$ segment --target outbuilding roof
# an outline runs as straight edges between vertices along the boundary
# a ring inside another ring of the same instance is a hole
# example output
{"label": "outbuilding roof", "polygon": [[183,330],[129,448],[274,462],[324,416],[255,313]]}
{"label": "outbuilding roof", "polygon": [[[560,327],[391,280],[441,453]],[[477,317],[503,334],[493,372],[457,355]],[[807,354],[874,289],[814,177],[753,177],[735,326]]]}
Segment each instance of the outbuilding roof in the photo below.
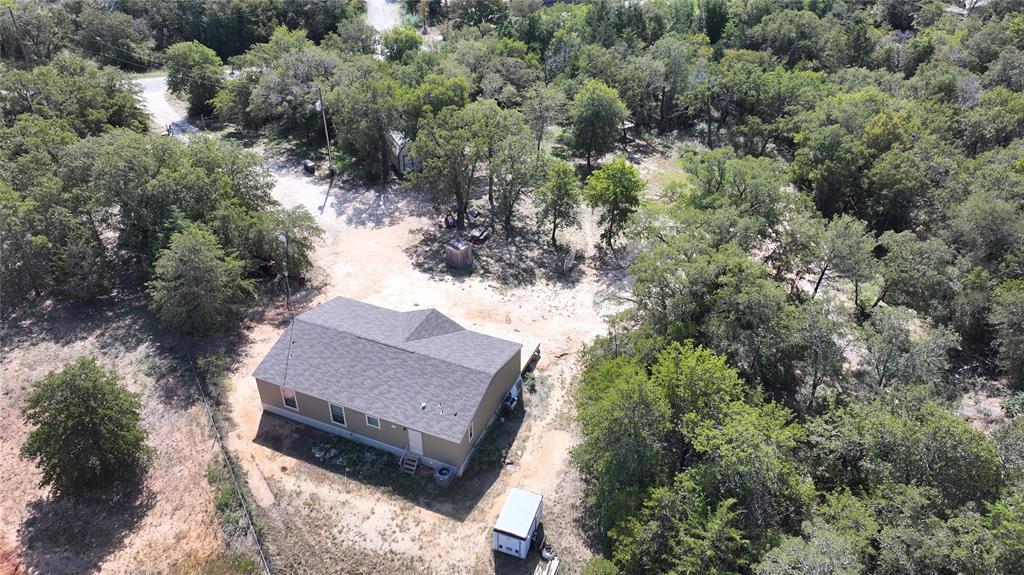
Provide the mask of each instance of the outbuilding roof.
{"label": "outbuilding roof", "polygon": [[517,488],[511,488],[505,503],[494,526],[494,530],[525,540],[530,534],[530,529],[544,498],[540,494]]}
{"label": "outbuilding roof", "polygon": [[465,329],[437,310],[428,309],[400,312],[342,297],[338,297],[297,316],[255,370],[254,377],[459,444],[493,377],[520,349],[520,344]]}

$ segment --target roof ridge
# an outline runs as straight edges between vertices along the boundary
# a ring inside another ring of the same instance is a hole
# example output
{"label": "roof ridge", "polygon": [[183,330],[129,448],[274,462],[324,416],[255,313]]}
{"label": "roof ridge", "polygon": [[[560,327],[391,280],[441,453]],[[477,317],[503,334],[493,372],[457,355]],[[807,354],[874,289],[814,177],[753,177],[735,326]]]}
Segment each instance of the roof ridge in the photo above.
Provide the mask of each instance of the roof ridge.
{"label": "roof ridge", "polygon": [[425,354],[418,351],[367,336],[320,323],[303,319],[301,316],[296,316],[293,321],[301,321],[311,325],[315,325],[328,330],[345,334],[359,339],[388,347],[417,356],[434,360],[463,369],[466,369],[487,376],[493,375],[482,369],[461,364],[443,358]]}
{"label": "roof ridge", "polygon": [[[403,337],[405,342],[429,339],[446,335],[460,331],[464,331],[467,329],[442,312],[433,307],[420,310],[413,310],[402,313],[407,314],[415,314],[419,320],[409,332]],[[438,328],[430,332],[429,328]]]}

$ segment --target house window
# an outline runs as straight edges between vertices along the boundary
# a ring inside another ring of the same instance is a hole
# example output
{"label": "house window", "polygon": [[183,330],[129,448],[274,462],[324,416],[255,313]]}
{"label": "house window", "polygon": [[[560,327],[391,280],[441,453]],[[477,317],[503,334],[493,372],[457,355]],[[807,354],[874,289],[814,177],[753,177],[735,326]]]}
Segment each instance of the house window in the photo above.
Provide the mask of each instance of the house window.
{"label": "house window", "polygon": [[344,407],[331,403],[329,404],[331,417],[332,422],[339,425],[344,426],[346,425],[345,415],[344,412]]}
{"label": "house window", "polygon": [[282,387],[281,389],[283,401],[284,405],[289,408],[294,410],[298,410],[297,403],[297,398],[296,394],[293,390],[286,388]]}
{"label": "house window", "polygon": [[380,429],[380,422],[379,418],[370,415],[366,415],[366,422],[368,426],[373,428]]}
{"label": "house window", "polygon": [[473,421],[472,423],[471,421],[469,428],[469,438],[473,440],[474,434]]}

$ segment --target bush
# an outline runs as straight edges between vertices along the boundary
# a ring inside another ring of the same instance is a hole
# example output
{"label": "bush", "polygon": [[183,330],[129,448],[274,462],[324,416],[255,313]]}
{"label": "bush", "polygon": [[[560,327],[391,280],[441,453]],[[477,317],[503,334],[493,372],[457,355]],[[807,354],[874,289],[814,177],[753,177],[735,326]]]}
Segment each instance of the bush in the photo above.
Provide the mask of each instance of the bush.
{"label": "bush", "polygon": [[146,444],[147,432],[140,425],[140,402],[137,396],[119,386],[116,372],[102,370],[93,358],[82,357],[59,372],[53,372],[34,384],[22,408],[22,412],[27,422],[35,427],[21,447],[21,457],[35,461],[42,471],[41,486],[49,486],[54,497],[79,497],[91,492],[107,489],[116,484],[137,481],[145,474],[154,456],[154,450]]}
{"label": "bush", "polygon": [[618,575],[619,571],[615,564],[608,560],[602,557],[593,557],[588,562],[582,571],[582,575]]}

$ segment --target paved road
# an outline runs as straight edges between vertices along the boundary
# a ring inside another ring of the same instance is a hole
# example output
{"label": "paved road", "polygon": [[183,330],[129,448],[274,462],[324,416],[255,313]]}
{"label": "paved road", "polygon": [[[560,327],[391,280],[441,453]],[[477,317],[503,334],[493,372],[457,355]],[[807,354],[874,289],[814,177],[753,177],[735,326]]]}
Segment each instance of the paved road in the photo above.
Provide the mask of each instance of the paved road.
{"label": "paved road", "polygon": [[142,88],[142,98],[144,106],[153,119],[153,123],[159,133],[168,133],[186,138],[188,134],[200,131],[188,122],[184,108],[173,106],[168,97],[166,80],[166,76],[159,76],[139,79],[134,82]]}
{"label": "paved road", "polygon": [[367,21],[370,26],[379,31],[387,30],[395,27],[399,25],[401,21],[401,11],[399,3],[394,0],[366,0],[367,10]]}

